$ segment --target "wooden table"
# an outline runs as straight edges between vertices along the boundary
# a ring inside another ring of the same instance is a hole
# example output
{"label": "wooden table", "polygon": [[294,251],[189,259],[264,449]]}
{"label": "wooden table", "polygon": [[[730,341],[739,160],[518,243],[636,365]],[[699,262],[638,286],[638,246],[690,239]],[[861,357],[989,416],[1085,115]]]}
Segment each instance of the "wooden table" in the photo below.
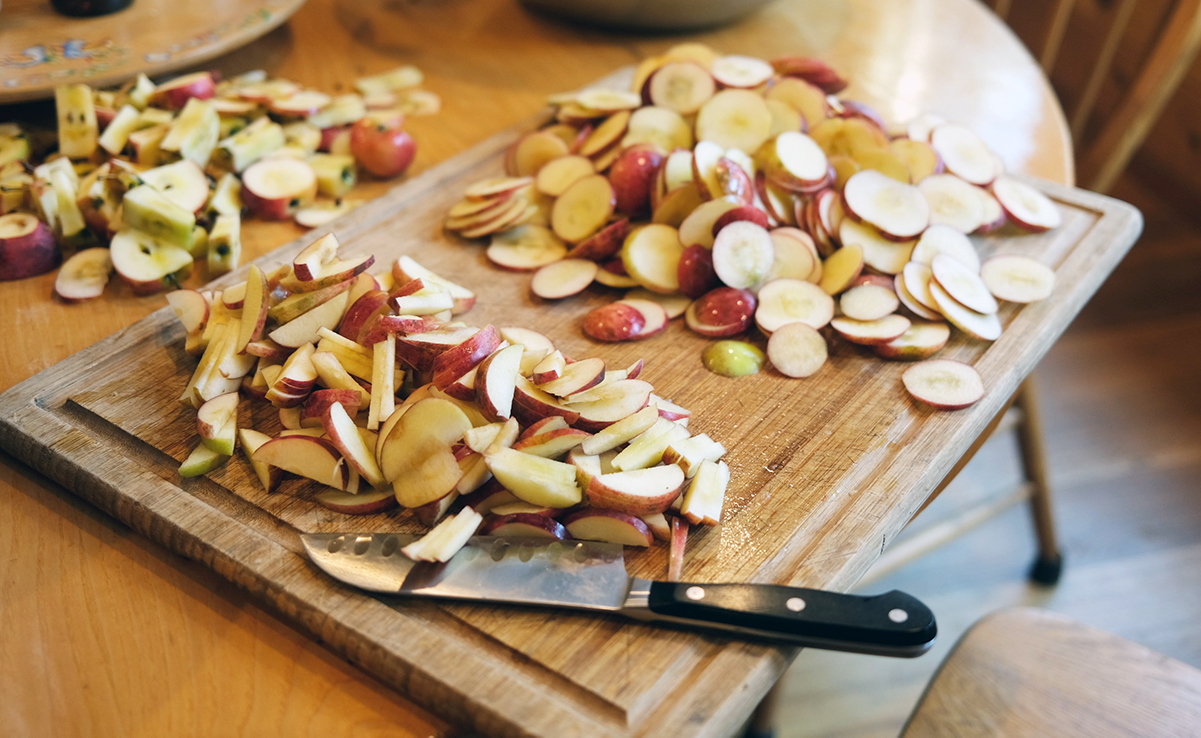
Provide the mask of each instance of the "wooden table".
{"label": "wooden table", "polygon": [[[0,720],[19,734],[256,734],[301,731],[331,735],[377,733],[423,735],[445,733],[449,726],[251,603],[213,574],[157,547],[7,456],[0,456],[0,659]],[[469,0],[453,3],[352,3],[311,0],[285,27],[215,64],[229,73],[259,66],[321,89],[344,89],[355,76],[413,62],[427,72],[427,86],[445,98],[441,115],[411,121],[420,149],[416,169],[425,169],[533,113],[548,93],[574,88],[682,39],[619,36],[575,29],[526,14],[511,0]],[[822,56],[855,81],[849,94],[879,105],[886,118],[904,119],[922,110],[935,111],[977,129],[1015,170],[1071,184],[1072,154],[1061,111],[1037,67],[1014,37],[975,0],[781,0],[736,26],[695,37],[725,50],[769,57],[791,51]],[[49,299],[53,274],[0,287],[0,313],[9,328],[0,358],[1,391],[162,306],[162,297],[137,298],[121,288],[90,304],[67,307]],[[252,223],[244,233],[248,257],[258,256],[300,234],[292,224]],[[363,185],[365,197],[383,193],[391,182]],[[0,120],[29,112],[0,109]]]}

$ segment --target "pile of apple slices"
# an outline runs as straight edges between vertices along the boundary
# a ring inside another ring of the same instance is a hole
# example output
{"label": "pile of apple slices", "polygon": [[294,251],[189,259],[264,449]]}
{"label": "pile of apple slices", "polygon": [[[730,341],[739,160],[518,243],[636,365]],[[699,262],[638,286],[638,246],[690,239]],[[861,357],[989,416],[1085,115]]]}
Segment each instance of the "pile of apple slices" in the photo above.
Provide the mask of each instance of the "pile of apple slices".
{"label": "pile of apple slices", "polygon": [[[520,328],[472,327],[453,319],[474,305],[475,294],[402,255],[385,275],[371,275],[372,257],[342,258],[332,233],[310,244],[290,263],[268,274],[252,264],[246,281],[213,293],[179,289],[167,297],[187,332],[185,349],[201,358],[180,399],[197,410],[198,446],[179,468],[183,477],[202,475],[226,463],[239,445],[268,493],[276,491],[285,472],[325,485],[313,498],[332,511],[362,515],[404,506],[433,531],[405,552],[418,560],[446,560],[475,532],[506,537],[575,538],[649,547],[656,538],[673,541],[672,560],[682,556],[686,532],[673,534],[669,515],[696,524],[717,525],[730,475],[723,446],[706,435],[688,432],[690,411],[656,395],[642,375],[643,362],[614,370],[598,358],[572,360],[540,333]],[[238,424],[243,399],[265,401],[277,408],[283,430],[274,436]]]}
{"label": "pile of apple slices", "polygon": [[[404,128],[405,116],[431,114],[441,107],[437,96],[420,88],[423,75],[410,66],[355,81],[357,92],[333,97],[284,79],[269,79],[260,71],[221,81],[211,72],[188,74],[156,85],[144,76],[117,90],[95,90],[84,84],[60,86],[56,91],[58,135],[44,136],[14,124],[0,125],[0,219],[0,281],[50,272],[61,260],[59,247],[79,251],[64,264],[56,282],[56,295],[73,302],[100,296],[114,270],[139,295],[177,288],[200,260],[211,278],[237,268],[241,257],[241,219],[244,212],[264,220],[293,220],[302,227],[315,228],[350,210],[349,198],[362,169],[379,178],[403,174],[415,156],[415,144]],[[33,166],[55,139],[59,153]],[[108,245],[113,255],[107,260],[92,250]]]}
{"label": "pile of apple slices", "polygon": [[[812,376],[828,359],[827,336],[870,347],[883,359],[927,359],[949,340],[949,324],[980,341],[1000,336],[996,299],[1027,302],[1049,296],[1055,275],[1032,258],[999,257],[982,268],[969,234],[987,234],[1008,224],[1032,233],[1056,228],[1062,219],[1053,201],[1005,173],[999,158],[970,130],[929,114],[890,128],[869,105],[836,96],[848,83],[819,60],[795,57],[766,61],[744,56],[724,56],[700,44],[683,44],[638,65],[632,91],[592,90],[553,96],[554,121],[514,143],[505,156],[506,177],[475,183],[447,216],[446,226],[468,238],[491,237],[487,257],[503,269],[534,272],[530,290],[540,300],[562,300],[597,284],[633,291],[585,316],[582,330],[599,341],[641,340],[661,333],[676,316],[697,333],[713,337],[737,336],[756,326],[768,337],[767,357],[779,372],[792,377]],[[962,406],[919,389],[915,395],[937,407]]]}

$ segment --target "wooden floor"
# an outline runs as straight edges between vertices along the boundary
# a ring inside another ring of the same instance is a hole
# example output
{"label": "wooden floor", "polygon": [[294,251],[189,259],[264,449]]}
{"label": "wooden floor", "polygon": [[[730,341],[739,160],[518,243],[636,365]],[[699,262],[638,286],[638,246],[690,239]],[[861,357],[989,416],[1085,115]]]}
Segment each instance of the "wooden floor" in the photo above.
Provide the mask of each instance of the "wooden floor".
{"label": "wooden floor", "polygon": [[[965,629],[981,616],[1000,607],[1022,604],[1046,607],[1123,636],[1201,668],[1201,462],[1201,223],[1173,210],[1134,177],[1126,177],[1113,194],[1142,208],[1147,222],[1143,238],[1039,367],[1055,508],[1067,562],[1061,583],[1053,590],[1030,585],[1024,575],[1034,555],[1033,533],[1026,506],[1015,507],[952,543],[869,585],[866,593],[899,588],[923,599],[937,614],[941,635],[931,652],[917,660],[905,661],[809,650],[802,653],[784,681],[778,735],[784,738],[807,736],[896,736],[933,672]],[[992,441],[911,529],[924,526],[971,500],[1006,488],[1018,478],[1016,446],[1011,437]]]}

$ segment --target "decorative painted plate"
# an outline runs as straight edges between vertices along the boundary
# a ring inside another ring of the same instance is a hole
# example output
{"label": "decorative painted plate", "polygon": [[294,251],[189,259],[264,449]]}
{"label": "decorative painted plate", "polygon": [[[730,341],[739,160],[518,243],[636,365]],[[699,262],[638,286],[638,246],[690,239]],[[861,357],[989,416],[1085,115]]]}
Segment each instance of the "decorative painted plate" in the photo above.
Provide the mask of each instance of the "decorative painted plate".
{"label": "decorative painted plate", "polygon": [[48,0],[4,0],[0,13],[0,104],[49,97],[57,84],[83,82],[100,87],[119,84],[140,72],[155,75],[194,65],[244,45],[279,26],[303,4],[305,0],[136,0],[126,10],[95,18],[71,18],[55,13]]}

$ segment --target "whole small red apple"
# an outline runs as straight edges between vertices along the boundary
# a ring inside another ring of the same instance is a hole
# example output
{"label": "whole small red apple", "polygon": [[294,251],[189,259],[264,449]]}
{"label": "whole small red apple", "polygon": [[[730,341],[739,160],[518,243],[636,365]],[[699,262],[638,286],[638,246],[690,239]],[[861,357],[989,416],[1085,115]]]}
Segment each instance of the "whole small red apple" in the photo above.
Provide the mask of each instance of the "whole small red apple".
{"label": "whole small red apple", "polygon": [[351,152],[358,164],[376,177],[393,177],[403,173],[411,164],[416,154],[416,144],[408,133],[402,129],[403,117],[387,118],[368,116],[355,123],[351,129],[350,144]]}

